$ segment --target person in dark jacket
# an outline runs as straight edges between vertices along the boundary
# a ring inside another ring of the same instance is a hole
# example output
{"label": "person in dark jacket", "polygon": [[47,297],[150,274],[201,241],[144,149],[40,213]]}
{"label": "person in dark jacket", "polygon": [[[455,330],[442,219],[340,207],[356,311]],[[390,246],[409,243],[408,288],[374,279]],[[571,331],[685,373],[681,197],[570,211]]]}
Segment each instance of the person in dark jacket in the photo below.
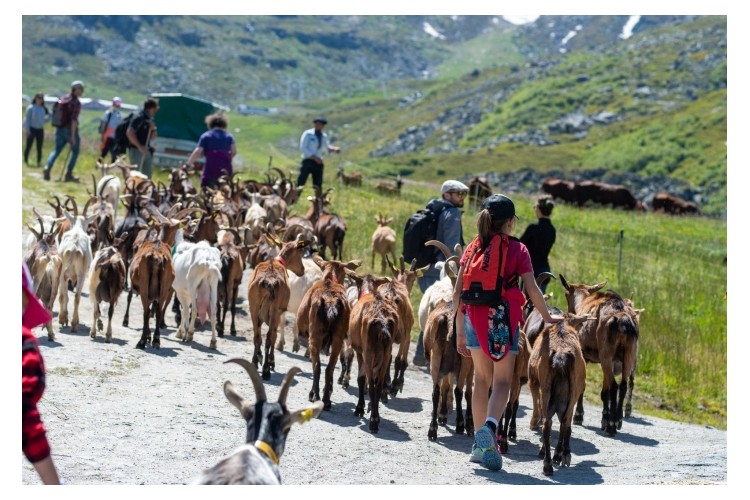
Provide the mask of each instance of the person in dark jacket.
{"label": "person in dark jacket", "polygon": [[[464,201],[469,191],[469,187],[457,180],[446,180],[441,187],[441,198],[432,200],[427,204],[427,208],[439,213],[435,240],[443,242],[451,251],[458,242],[464,247],[461,219],[463,212]],[[433,284],[440,279],[440,271],[432,265],[418,280],[418,285],[422,293]],[[424,353],[423,338],[424,332],[420,331],[413,360],[414,365],[426,367],[427,363]],[[435,249],[435,262],[447,259],[440,250]]]}
{"label": "person in dark jacket", "polygon": [[[554,203],[550,195],[544,195],[539,197],[534,207],[538,222],[529,224],[520,238],[520,241],[525,244],[530,254],[535,278],[543,272],[550,272],[551,270],[548,259],[549,254],[556,238],[556,231],[551,222],[550,216],[554,207]],[[544,294],[548,282],[546,281],[540,288]]]}
{"label": "person in dark jacket", "polygon": [[33,465],[44,484],[60,484],[60,480],[51,456],[50,447],[46,437],[46,432],[37,405],[43,394],[45,387],[45,368],[37,340],[30,329],[51,321],[51,315],[35,295],[28,267],[22,262],[22,449],[25,456]]}

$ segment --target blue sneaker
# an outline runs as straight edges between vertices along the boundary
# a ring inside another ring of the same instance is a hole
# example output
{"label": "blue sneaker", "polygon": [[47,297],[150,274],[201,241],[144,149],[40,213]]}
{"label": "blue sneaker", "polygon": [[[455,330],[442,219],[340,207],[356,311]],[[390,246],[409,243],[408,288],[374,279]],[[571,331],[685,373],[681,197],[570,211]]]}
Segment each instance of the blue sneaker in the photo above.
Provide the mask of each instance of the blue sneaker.
{"label": "blue sneaker", "polygon": [[502,467],[502,458],[497,448],[496,435],[486,423],[475,435],[475,441],[477,448],[482,449],[482,464],[490,470],[500,470]]}

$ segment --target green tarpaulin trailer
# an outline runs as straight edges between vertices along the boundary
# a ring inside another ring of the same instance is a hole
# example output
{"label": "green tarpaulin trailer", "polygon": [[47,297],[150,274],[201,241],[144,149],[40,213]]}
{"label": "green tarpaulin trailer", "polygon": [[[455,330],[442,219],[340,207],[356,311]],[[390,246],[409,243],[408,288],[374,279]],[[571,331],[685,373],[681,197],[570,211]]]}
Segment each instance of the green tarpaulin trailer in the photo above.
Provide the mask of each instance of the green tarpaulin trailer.
{"label": "green tarpaulin trailer", "polygon": [[[154,118],[157,129],[157,137],[152,144],[154,148],[154,164],[164,167],[173,168],[178,167],[184,164],[197,144],[200,137],[207,129],[205,122],[205,117],[219,110],[228,111],[226,107],[206,100],[179,93],[155,93],[148,96],[159,100],[159,109]],[[200,161],[195,165],[198,169],[202,168]]]}

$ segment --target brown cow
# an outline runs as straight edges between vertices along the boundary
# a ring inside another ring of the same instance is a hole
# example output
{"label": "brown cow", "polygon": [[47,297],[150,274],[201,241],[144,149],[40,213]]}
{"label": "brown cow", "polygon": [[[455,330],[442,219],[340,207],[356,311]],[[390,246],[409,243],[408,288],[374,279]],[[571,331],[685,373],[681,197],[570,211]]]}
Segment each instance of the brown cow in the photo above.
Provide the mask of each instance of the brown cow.
{"label": "brown cow", "polygon": [[576,203],[575,182],[554,178],[545,178],[542,183],[542,191],[553,196],[553,197],[567,202]]}
{"label": "brown cow", "polygon": [[700,214],[698,207],[695,203],[687,201],[677,196],[664,192],[655,193],[652,203],[652,208],[654,212],[660,211],[665,213],[674,215],[693,214]]}
{"label": "brown cow", "polygon": [[597,204],[606,205],[610,205],[614,208],[620,207],[627,210],[643,209],[643,204],[633,196],[625,186],[608,184],[595,181],[582,181],[575,184],[575,189],[576,199],[578,206],[583,206],[589,201]]}

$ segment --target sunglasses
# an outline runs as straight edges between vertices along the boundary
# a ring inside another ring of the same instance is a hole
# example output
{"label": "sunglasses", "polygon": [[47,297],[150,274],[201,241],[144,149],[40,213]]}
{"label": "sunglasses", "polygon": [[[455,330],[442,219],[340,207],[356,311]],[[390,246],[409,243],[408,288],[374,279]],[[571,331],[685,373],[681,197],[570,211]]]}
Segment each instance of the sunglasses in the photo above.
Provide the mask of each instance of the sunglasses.
{"label": "sunglasses", "polygon": [[461,198],[464,198],[467,194],[467,192],[463,191],[448,191],[447,193],[452,195],[456,195]]}

